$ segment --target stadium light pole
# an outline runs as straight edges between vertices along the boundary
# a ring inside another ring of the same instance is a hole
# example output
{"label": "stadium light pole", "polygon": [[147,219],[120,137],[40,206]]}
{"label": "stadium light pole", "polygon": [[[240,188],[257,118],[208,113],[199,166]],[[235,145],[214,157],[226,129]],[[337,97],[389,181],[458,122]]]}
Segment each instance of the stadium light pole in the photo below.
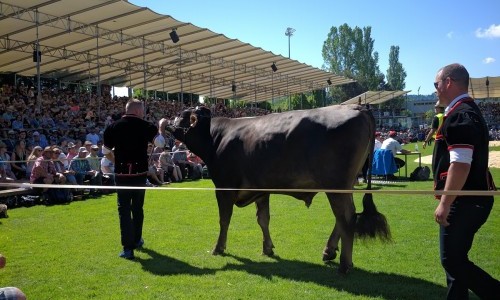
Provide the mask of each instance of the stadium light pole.
{"label": "stadium light pole", "polygon": [[288,58],[290,58],[290,39],[291,37],[295,31],[296,30],[290,27],[288,27],[285,32],[285,35],[288,36]]}

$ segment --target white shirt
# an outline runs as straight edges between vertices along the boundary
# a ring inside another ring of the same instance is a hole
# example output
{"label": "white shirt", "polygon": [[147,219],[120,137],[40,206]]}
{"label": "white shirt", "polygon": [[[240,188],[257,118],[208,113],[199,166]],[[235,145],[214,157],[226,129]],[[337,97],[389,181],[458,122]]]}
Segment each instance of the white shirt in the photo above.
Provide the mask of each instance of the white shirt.
{"label": "white shirt", "polygon": [[374,151],[380,149],[381,149],[382,143],[383,142],[381,142],[377,139],[375,139],[374,150]]}
{"label": "white shirt", "polygon": [[384,149],[391,150],[394,156],[396,156],[398,152],[402,150],[402,147],[398,141],[390,137],[383,141],[380,149]]}
{"label": "white shirt", "polygon": [[103,168],[106,167],[108,167],[111,172],[114,173],[114,166],[113,162],[108,159],[109,158],[103,157],[101,160],[101,171],[106,174],[108,172],[105,172]]}

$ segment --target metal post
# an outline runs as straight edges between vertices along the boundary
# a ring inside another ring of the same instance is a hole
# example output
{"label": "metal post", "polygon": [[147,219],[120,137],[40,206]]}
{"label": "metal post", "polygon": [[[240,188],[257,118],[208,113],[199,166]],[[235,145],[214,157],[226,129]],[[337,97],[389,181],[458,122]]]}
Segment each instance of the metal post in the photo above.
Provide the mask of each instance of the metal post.
{"label": "metal post", "polygon": [[163,94],[162,95],[164,101],[165,99],[165,84],[164,80],[165,76],[164,77],[163,67],[161,67],[162,81],[162,90]]}
{"label": "metal post", "polygon": [[296,30],[290,27],[289,26],[286,30],[285,35],[288,36],[288,58],[290,58],[290,39],[293,34],[295,31]]}
{"label": "metal post", "polygon": [[145,53],[145,41],[144,36],[142,40],[143,52],[143,79],[144,81],[143,86],[144,90],[143,93],[144,97],[144,101],[148,100],[147,99],[147,94],[146,71]]}
{"label": "metal post", "polygon": [[41,111],[42,104],[41,87],[40,65],[41,55],[38,54],[40,54],[39,33],[39,19],[38,10],[37,8],[35,12],[36,14],[36,56],[37,60],[36,64],[37,74],[37,100],[38,110]]}
{"label": "metal post", "polygon": [[91,73],[90,60],[88,56],[88,70],[89,76],[87,88],[88,89],[89,99],[90,101],[91,95],[91,89],[92,91],[91,82]]}
{"label": "metal post", "polygon": [[96,47],[97,65],[97,90],[96,88],[97,95],[99,98],[102,94],[101,90],[100,75],[100,71],[99,52],[99,28],[96,24]]}
{"label": "metal post", "polygon": [[272,109],[274,109],[274,78],[273,80],[274,76],[274,70],[272,73]]}
{"label": "metal post", "polygon": [[[97,111],[99,121],[101,118],[100,108],[101,104],[101,97],[102,95],[100,77],[100,70],[99,51],[99,28],[96,24],[96,45],[97,65],[97,91],[96,89],[97,94],[97,98],[98,112]],[[90,104],[90,100],[89,98],[89,102]]]}
{"label": "metal post", "polygon": [[179,48],[179,72],[181,87],[180,98],[179,96],[182,105],[184,104],[183,97],[183,85],[182,68],[182,52],[180,46]]}

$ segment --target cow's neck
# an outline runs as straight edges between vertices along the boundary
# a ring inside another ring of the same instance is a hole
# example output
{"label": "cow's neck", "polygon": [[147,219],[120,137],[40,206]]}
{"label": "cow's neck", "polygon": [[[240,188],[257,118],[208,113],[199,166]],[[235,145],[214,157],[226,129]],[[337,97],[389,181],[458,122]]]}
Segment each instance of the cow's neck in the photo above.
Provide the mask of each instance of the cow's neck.
{"label": "cow's neck", "polygon": [[198,156],[207,164],[210,164],[212,160],[214,151],[213,140],[210,134],[210,131],[202,132],[198,127],[190,128],[184,137],[184,141],[191,152],[195,153]]}

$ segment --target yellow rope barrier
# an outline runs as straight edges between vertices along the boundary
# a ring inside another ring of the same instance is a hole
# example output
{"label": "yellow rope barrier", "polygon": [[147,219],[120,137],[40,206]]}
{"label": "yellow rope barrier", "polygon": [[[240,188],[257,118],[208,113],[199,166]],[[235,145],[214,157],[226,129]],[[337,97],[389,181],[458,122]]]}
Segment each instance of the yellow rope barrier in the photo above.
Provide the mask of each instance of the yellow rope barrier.
{"label": "yellow rope barrier", "polygon": [[[410,194],[433,195],[449,195],[472,196],[496,196],[500,195],[500,191],[461,190],[445,191],[423,190],[384,190],[346,189],[291,189],[269,188],[265,189],[251,188],[205,188],[183,187],[162,186],[160,187],[141,187],[141,189],[152,190],[173,190],[196,191],[240,191],[259,192],[282,193],[318,193],[323,192],[327,193],[348,194],[362,194],[366,193],[377,194]],[[91,185],[66,185],[15,183],[7,183],[0,183],[0,187],[21,188],[68,188],[73,189],[77,188],[82,189],[104,189],[108,190],[113,189],[138,189],[138,187],[128,186],[113,186]]]}

